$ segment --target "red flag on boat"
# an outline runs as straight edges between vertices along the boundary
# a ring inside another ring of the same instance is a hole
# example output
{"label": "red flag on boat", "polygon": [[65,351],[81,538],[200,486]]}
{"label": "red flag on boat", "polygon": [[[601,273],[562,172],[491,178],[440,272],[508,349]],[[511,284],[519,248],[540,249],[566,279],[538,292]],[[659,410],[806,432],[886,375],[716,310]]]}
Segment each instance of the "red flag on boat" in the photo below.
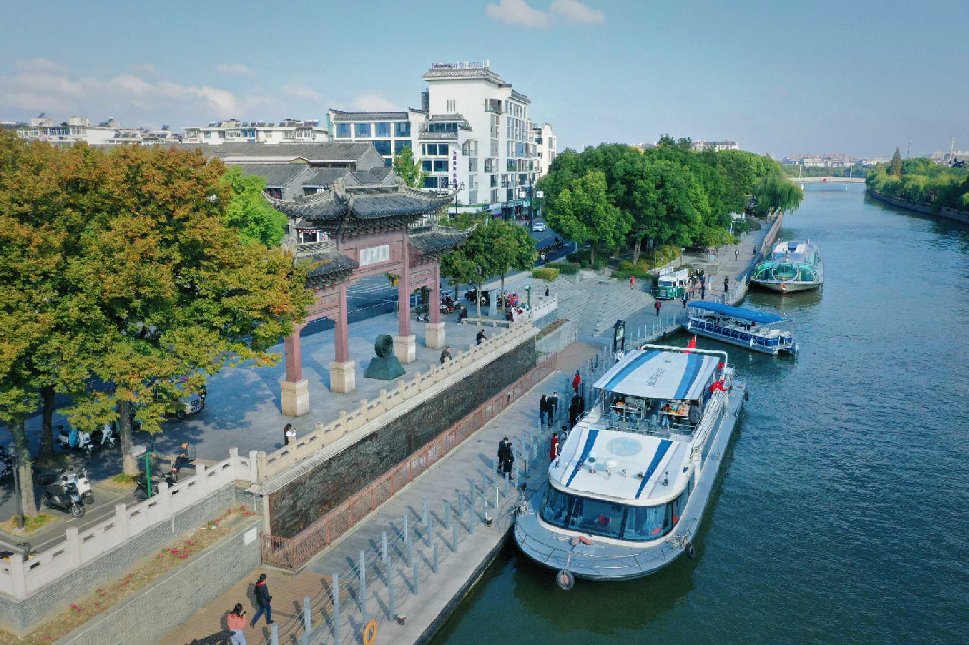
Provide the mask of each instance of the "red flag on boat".
{"label": "red flag on boat", "polygon": [[690,341],[689,341],[687,346],[687,351],[684,353],[690,353],[688,350],[691,349],[695,349],[696,347],[696,343],[697,337],[694,335]]}

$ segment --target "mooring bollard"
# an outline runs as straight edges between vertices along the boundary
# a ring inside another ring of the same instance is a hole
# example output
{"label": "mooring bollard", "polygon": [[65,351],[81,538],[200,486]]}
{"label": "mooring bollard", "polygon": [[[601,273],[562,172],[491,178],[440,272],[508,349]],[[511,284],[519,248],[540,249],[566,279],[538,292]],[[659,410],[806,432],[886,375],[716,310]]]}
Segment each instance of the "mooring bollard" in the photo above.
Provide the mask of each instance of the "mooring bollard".
{"label": "mooring bollard", "polygon": [[428,520],[427,497],[428,496],[424,495],[422,503],[422,522],[426,528]]}
{"label": "mooring bollard", "polygon": [[389,561],[387,532],[383,530],[382,535],[382,542],[381,546],[382,550],[381,552],[382,556],[382,562],[386,565]]}
{"label": "mooring bollard", "polygon": [[303,611],[304,632],[308,634],[312,631],[312,624],[311,607],[310,600],[309,596],[304,596]]}
{"label": "mooring bollard", "polygon": [[270,642],[271,645],[279,645],[278,625],[275,622],[271,625]]}
{"label": "mooring bollard", "polygon": [[419,571],[419,567],[418,562],[414,561],[413,564],[413,579],[414,585],[415,595],[419,594],[420,590]]}
{"label": "mooring bollard", "polygon": [[360,550],[360,591],[362,614],[362,623],[366,623],[368,619],[367,596],[365,560],[365,550]]}
{"label": "mooring bollard", "polygon": [[335,640],[339,643],[341,639],[340,632],[340,607],[339,574],[335,572],[332,577],[332,585],[334,597],[333,600],[334,605],[333,614],[333,624]]}

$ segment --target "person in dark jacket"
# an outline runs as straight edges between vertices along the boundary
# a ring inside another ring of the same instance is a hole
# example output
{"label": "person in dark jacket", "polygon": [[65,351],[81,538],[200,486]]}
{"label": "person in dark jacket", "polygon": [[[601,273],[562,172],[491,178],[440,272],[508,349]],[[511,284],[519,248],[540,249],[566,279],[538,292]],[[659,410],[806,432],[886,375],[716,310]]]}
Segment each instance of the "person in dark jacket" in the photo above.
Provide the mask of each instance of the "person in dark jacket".
{"label": "person in dark jacket", "polygon": [[558,404],[558,400],[557,391],[553,391],[552,395],[548,400],[548,409],[549,425],[554,424],[554,416],[557,409]]}
{"label": "person in dark jacket", "polygon": [[480,345],[482,341],[487,339],[487,338],[483,329],[480,329],[476,336],[476,345]]}
{"label": "person in dark jacket", "polygon": [[514,456],[513,445],[511,441],[506,441],[505,448],[505,459],[501,462],[502,476],[510,480],[512,479],[512,471],[514,460]]}
{"label": "person in dark jacket", "polygon": [[466,307],[461,306],[458,318],[458,322],[463,325],[463,321],[468,318],[468,312]]}
{"label": "person in dark jacket", "polygon": [[580,407],[584,407],[583,398],[576,394],[571,399],[569,410],[569,429],[574,428],[580,415]]}
{"label": "person in dark jacket", "polygon": [[255,586],[254,592],[256,599],[258,610],[254,616],[250,623],[251,627],[255,627],[256,623],[260,617],[265,613],[266,617],[266,624],[269,625],[273,624],[272,616],[271,603],[272,597],[269,593],[266,583],[267,574],[260,574]]}
{"label": "person in dark jacket", "polygon": [[543,428],[546,424],[548,403],[547,402],[547,396],[543,394],[541,397],[539,406],[540,408],[540,423]]}

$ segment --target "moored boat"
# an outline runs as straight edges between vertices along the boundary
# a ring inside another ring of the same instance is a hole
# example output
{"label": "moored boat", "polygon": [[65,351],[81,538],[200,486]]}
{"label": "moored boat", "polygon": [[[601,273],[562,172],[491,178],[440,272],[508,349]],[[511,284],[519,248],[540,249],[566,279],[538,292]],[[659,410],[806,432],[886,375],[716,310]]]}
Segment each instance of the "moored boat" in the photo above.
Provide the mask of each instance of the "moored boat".
{"label": "moored boat", "polygon": [[688,303],[689,313],[686,330],[691,333],[747,348],[751,350],[769,354],[788,353],[795,356],[799,348],[795,338],[793,320],[777,315],[740,307],[736,307],[707,301],[695,301]]}
{"label": "moored boat", "polygon": [[595,403],[571,431],[548,470],[548,479],[517,518],[514,533],[519,549],[536,561],[557,571],[556,580],[567,589],[575,577],[597,580],[619,580],[641,577],[659,570],[686,552],[692,556],[694,539],[746,394],[745,385],[734,380],[735,371],[724,352],[646,345],[629,352],[594,384]]}
{"label": "moored boat", "polygon": [[769,258],[757,264],[751,275],[750,282],[767,289],[787,293],[819,288],[823,283],[823,264],[819,248],[809,240],[805,242],[790,241],[777,243],[773,249]]}

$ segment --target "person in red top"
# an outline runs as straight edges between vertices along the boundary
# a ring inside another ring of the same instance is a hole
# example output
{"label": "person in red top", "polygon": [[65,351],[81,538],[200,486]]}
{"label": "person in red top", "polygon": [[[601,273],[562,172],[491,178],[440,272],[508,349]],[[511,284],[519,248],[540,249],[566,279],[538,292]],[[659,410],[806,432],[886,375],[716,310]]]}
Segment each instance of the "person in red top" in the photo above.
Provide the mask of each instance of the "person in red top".
{"label": "person in red top", "polygon": [[578,394],[580,383],[581,385],[581,379],[580,372],[576,371],[574,376],[572,380],[572,386],[575,394]]}
{"label": "person in red top", "polygon": [[550,454],[550,460],[553,461],[558,457],[559,453],[559,447],[558,432],[552,434],[553,435],[551,439]]}
{"label": "person in red top", "polygon": [[246,623],[245,614],[240,603],[237,603],[233,609],[227,616],[226,621],[227,627],[232,633],[231,641],[232,645],[246,645],[246,640],[243,631]]}

